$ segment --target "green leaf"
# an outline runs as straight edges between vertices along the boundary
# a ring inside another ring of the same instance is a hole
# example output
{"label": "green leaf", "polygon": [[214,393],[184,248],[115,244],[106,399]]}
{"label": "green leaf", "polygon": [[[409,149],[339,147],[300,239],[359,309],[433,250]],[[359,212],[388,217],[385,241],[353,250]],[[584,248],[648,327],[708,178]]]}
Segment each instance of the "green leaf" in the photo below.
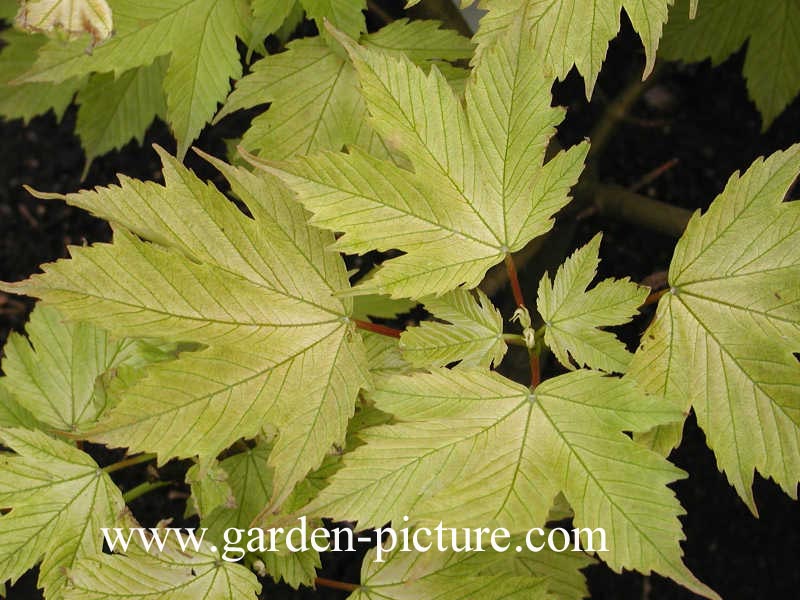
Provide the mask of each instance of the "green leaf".
{"label": "green leaf", "polygon": [[[559,552],[550,549],[546,544],[546,536],[551,531],[545,528],[543,536],[536,533],[529,534],[532,545],[542,548],[539,552],[533,553],[525,552],[518,554],[504,553],[493,556],[489,554],[475,554],[471,563],[464,563],[468,567],[472,566],[488,573],[499,572],[517,576],[545,577],[548,591],[559,600],[581,600],[590,596],[585,576],[581,570],[597,562],[584,552],[567,551]],[[525,536],[518,536],[509,540],[512,546],[519,545],[525,548]]]}
{"label": "green leaf", "polygon": [[502,336],[503,330],[502,316],[482,291],[476,290],[477,297],[467,290],[456,290],[440,297],[423,299],[424,306],[433,316],[451,324],[423,320],[419,326],[406,329],[401,337],[401,347],[404,358],[415,367],[440,367],[459,360],[461,367],[482,367],[488,369],[491,365],[498,366],[506,352],[507,348]]}
{"label": "green leaf", "polygon": [[[221,462],[221,467],[227,474],[227,481],[233,494],[233,506],[220,506],[202,521],[202,525],[209,528],[208,536],[220,544],[224,541],[224,531],[228,528],[249,529],[253,520],[269,502],[273,486],[273,471],[269,464],[269,456],[272,446],[261,441],[254,448],[227,458]],[[317,570],[321,565],[319,554],[314,550],[294,553],[284,549],[283,551],[258,553],[258,557],[265,563],[266,570],[275,581],[283,580],[296,589],[301,585],[312,586]]]}
{"label": "green leaf", "polygon": [[176,36],[168,69],[164,81],[164,87],[167,97],[167,119],[178,141],[178,157],[182,159],[192,142],[215,113],[218,105],[226,96],[230,88],[230,80],[242,77],[242,69],[236,44],[236,37],[245,37],[245,31],[236,5],[239,0],[220,2],[216,0],[205,0],[187,15],[188,19],[180,24],[181,30],[188,33],[183,36]]}
{"label": "green leaf", "polygon": [[474,47],[471,41],[454,30],[450,29],[442,29],[442,23],[432,20],[418,20],[398,19],[374,33],[364,36],[362,40],[365,46],[391,53],[407,56],[409,60],[419,65],[431,60],[448,61],[455,61],[470,58]]}
{"label": "green leaf", "polygon": [[277,427],[280,433],[270,460],[276,469],[274,502],[282,502],[296,482],[319,464],[332,444],[342,443],[359,388],[366,384],[367,373],[363,346],[348,320],[352,302],[335,298],[332,293],[349,286],[341,257],[326,250],[333,237],[309,228],[304,211],[276,179],[257,176],[212,159],[254,218],[247,217],[212,185],[205,184],[161,150],[166,186],[121,178],[121,185],[65,196],[66,201],[110,220],[117,227],[114,243],[71,249],[72,259],[45,265],[45,274],[3,288],[38,295],[59,306],[68,317],[88,320],[121,336],[151,336],[206,345],[202,351],[184,353],[175,361],[154,366],[146,376],[121,392],[119,402],[95,428],[91,438],[112,445],[157,452],[162,463],[173,457],[215,456],[238,438],[255,436],[267,422]]}
{"label": "green leaf", "polygon": [[249,24],[250,33],[248,47],[257,51],[263,55],[268,54],[263,42],[267,36],[277,32],[295,8],[296,0],[251,0],[252,20]]}
{"label": "green leaf", "polygon": [[315,20],[319,31],[325,32],[325,21],[329,21],[336,27],[351,37],[357,39],[362,32],[366,31],[366,20],[363,12],[367,7],[367,0],[299,0],[306,12],[308,17]]}
{"label": "green leaf", "polygon": [[430,552],[405,552],[395,551],[384,557],[384,562],[377,562],[376,548],[368,551],[363,561],[361,573],[361,587],[347,598],[351,600],[369,600],[375,598],[391,600],[416,600],[422,598],[435,598],[439,600],[466,600],[477,598],[488,600],[542,600],[549,598],[546,581],[540,578],[525,576],[510,576],[506,574],[478,574],[470,564],[472,553],[441,552],[434,550]]}
{"label": "green leaf", "polygon": [[205,541],[199,553],[178,548],[172,536],[167,536],[163,529],[158,531],[162,539],[167,538],[168,542],[162,551],[155,549],[155,543],[149,553],[144,550],[137,536],[131,536],[135,543],[130,545],[124,555],[120,554],[110,555],[104,554],[79,561],[69,574],[70,584],[64,594],[65,600],[97,600],[122,599],[172,600],[180,598],[230,598],[256,600],[261,587],[255,575],[244,566],[222,560],[218,551],[213,551]]}
{"label": "green leaf", "polygon": [[[247,150],[265,157],[278,160],[322,150],[339,150],[344,146],[357,143],[380,156],[388,156],[388,151],[366,123],[366,107],[358,91],[355,70],[343,57],[320,38],[308,38],[288,43],[286,52],[266,57],[253,65],[252,72],[237,82],[236,87],[217,116],[216,121],[235,111],[271,102],[269,110],[255,118],[242,140],[242,146]],[[470,41],[452,31],[439,29],[439,24],[431,21],[408,22],[402,18],[373,34],[364,36],[365,43],[397,53],[405,53],[421,63],[436,59],[456,60],[469,57],[472,51]]]}
{"label": "green leaf", "polygon": [[630,382],[589,371],[577,371],[547,380],[533,391],[493,373],[466,369],[454,371],[439,369],[427,374],[395,375],[379,378],[371,397],[377,408],[394,415],[399,424],[367,429],[359,435],[366,444],[344,456],[344,465],[306,509],[305,513],[358,521],[360,529],[409,516],[422,523],[444,522],[447,527],[505,527],[513,533],[543,525],[556,495],[561,491],[574,510],[575,527],[606,530],[608,551],[597,553],[613,570],[634,569],[647,573],[654,571],[671,578],[699,594],[716,599],[717,595],[693,576],[681,561],[681,506],[667,485],[685,474],[657,454],[634,443],[623,431],[646,431],[657,425],[681,419],[682,413],[656,397],[648,397]]}
{"label": "green leaf", "polygon": [[77,102],[80,106],[75,128],[86,154],[85,174],[95,158],[112,150],[121,148],[133,138],[141,144],[147,129],[156,117],[166,119],[166,103],[162,87],[164,77],[167,67],[167,60],[161,56],[148,66],[134,68],[116,77],[110,73],[101,73],[93,75],[86,86],[78,93]]}
{"label": "green leaf", "polygon": [[416,302],[403,299],[393,299],[385,296],[377,295],[367,295],[363,296],[358,296],[353,299],[354,303],[353,315],[357,318],[364,318],[373,317],[387,319],[393,319],[402,314],[407,313],[417,306]]}
{"label": "green leaf", "polygon": [[40,429],[42,424],[26,409],[22,407],[7,388],[7,378],[3,377],[0,380],[0,428],[10,428],[17,427],[31,429]]}
{"label": "green leaf", "polygon": [[69,40],[88,34],[92,36],[93,45],[102,42],[112,35],[114,27],[111,8],[105,0],[21,0],[21,5],[15,21],[16,26],[28,32],[38,32],[64,34]]}
{"label": "green leaf", "polygon": [[0,35],[4,45],[0,57],[0,114],[7,119],[21,118],[26,123],[35,116],[41,115],[52,109],[59,120],[75,94],[85,82],[85,78],[77,77],[56,85],[49,83],[36,83],[10,84],[28,70],[35,63],[37,51],[46,43],[46,39],[40,36],[22,34],[9,28]]}
{"label": "green leaf", "polygon": [[352,149],[349,154],[327,153],[283,163],[259,163],[285,180],[314,214],[313,224],[345,234],[336,241],[336,249],[351,253],[400,249],[407,254],[385,262],[375,275],[354,289],[358,293],[378,293],[415,298],[449,291],[461,285],[475,287],[487,269],[552,227],[552,215],[569,201],[568,192],[580,173],[588,145],[581,144],[543,164],[546,148],[564,111],[551,107],[550,81],[529,45],[511,37],[482,63],[467,86],[465,111],[436,67],[427,75],[406,58],[353,45],[342,38],[352,55],[375,129],[389,145],[410,158],[414,173]]}
{"label": "green leaf", "polygon": [[228,507],[234,505],[236,501],[228,480],[228,473],[216,459],[202,459],[186,471],[185,482],[191,486],[191,496],[186,508],[186,516],[197,514],[202,518],[210,514],[219,507]]}
{"label": "green leaf", "polygon": [[350,66],[319,37],[290,41],[287,51],[266,57],[254,63],[251,73],[236,83],[235,89],[216,118],[217,120],[235,111],[265,103],[271,103],[269,110],[253,119],[241,142],[244,149],[280,159],[325,148],[339,148],[358,139],[364,124],[365,107],[357,91],[355,74]]}
{"label": "green leaf", "polygon": [[114,340],[104,331],[88,323],[65,323],[63,317],[54,308],[38,305],[31,315],[26,331],[29,339],[15,333],[11,334],[4,349],[5,354],[1,369],[8,375],[2,380],[22,407],[36,415],[37,420],[52,428],[65,431],[80,431],[92,425],[108,406],[109,399],[98,387],[98,379],[107,372],[129,365],[140,365],[169,358],[169,352],[161,352],[144,342],[127,339]]}
{"label": "green leaf", "polygon": [[72,568],[77,560],[102,555],[102,539],[100,527],[114,527],[125,505],[121,493],[111,480],[88,455],[68,444],[49,437],[41,432],[22,429],[0,429],[0,443],[16,451],[16,455],[0,454],[0,506],[12,509],[0,517],[0,581],[14,580],[41,561],[38,583],[49,597],[60,597],[66,581],[64,570]]}
{"label": "green leaf", "polygon": [[544,275],[539,284],[537,307],[545,323],[545,342],[562,365],[569,369],[585,366],[607,372],[625,372],[632,356],[614,334],[598,328],[623,324],[629,322],[648,295],[648,289],[631,282],[626,278],[622,280],[605,279],[589,291],[585,291],[597,273],[601,235],[597,234],[587,245],[577,251],[560,266],[552,283],[548,275]]}
{"label": "green leaf", "polygon": [[[693,406],[699,423],[727,478],[754,513],[756,509],[751,489],[755,470],[775,480],[791,497],[796,498],[800,469],[800,366],[794,353],[800,352],[800,203],[782,201],[800,171],[800,144],[755,162],[743,176],[735,173],[704,215],[695,214],[678,243],[669,270],[670,291],[661,298],[654,322],[645,333],[628,372],[652,393],[661,394],[688,409]],[[645,441],[665,453],[680,440],[680,427],[655,431]]]}
{"label": "green leaf", "polygon": [[544,58],[544,63],[550,73],[563,80],[574,65],[584,78],[587,98],[591,95],[607,51],[610,40],[616,36],[620,28],[620,12],[624,8],[644,46],[646,54],[645,77],[652,71],[663,27],[668,18],[668,8],[675,0],[482,0],[480,7],[489,11],[482,18],[474,39],[477,43],[476,60],[483,60],[483,55],[510,31],[519,28],[532,32],[531,43],[536,54]]}
{"label": "green leaf", "polygon": [[793,0],[776,0],[766,3],[755,0],[704,0],[699,9],[695,21],[689,21],[684,17],[685,0],[680,0],[672,12],[669,23],[665,28],[661,55],[669,59],[693,62],[710,58],[714,64],[719,64],[741,48],[747,41],[747,51],[743,69],[749,94],[762,116],[764,129],[768,128],[775,119],[800,92],[800,46],[797,42],[796,33],[800,27],[800,6]]}
{"label": "green leaf", "polygon": [[383,335],[366,331],[362,333],[366,349],[368,362],[370,366],[370,370],[374,373],[385,371],[388,372],[407,372],[412,369],[411,365],[405,360],[399,344],[399,340]]}
{"label": "green leaf", "polygon": [[178,154],[181,158],[230,89],[230,79],[241,78],[241,67],[235,37],[246,38],[246,26],[243,22],[243,0],[220,2],[213,0],[167,0],[148,6],[132,0],[118,0],[113,3],[116,33],[110,40],[87,55],[81,42],[67,44],[51,41],[42,48],[34,65],[18,82],[46,81],[57,82],[88,74],[113,72],[117,77],[131,69],[150,65],[158,56],[171,55],[164,79],[164,89],[167,99],[167,119],[178,141]]}

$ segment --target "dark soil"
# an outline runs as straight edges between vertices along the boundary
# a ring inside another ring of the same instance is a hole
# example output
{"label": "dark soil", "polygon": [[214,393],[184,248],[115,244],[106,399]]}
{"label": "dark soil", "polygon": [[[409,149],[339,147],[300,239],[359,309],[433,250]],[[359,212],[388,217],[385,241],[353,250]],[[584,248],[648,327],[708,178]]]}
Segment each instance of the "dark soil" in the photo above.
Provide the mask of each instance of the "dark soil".
{"label": "dark soil", "polygon": [[[787,147],[800,139],[800,102],[795,101],[766,132],[762,132],[759,116],[747,95],[741,72],[743,57],[741,52],[719,67],[664,65],[649,93],[636,104],[629,119],[616,131],[599,166],[601,180],[629,186],[657,167],[677,157],[680,163],[642,190],[655,198],[691,209],[706,209],[733,171],[746,168],[755,158]],[[97,160],[84,183],[79,180],[84,160],[74,130],[75,113],[72,109],[59,124],[52,115],[41,116],[25,127],[21,122],[0,123],[0,280],[17,281],[37,271],[39,264],[66,256],[65,246],[107,240],[111,232],[106,224],[59,202],[34,200],[21,188],[24,183],[45,191],[66,192],[113,182],[118,171],[142,179],[159,179],[159,163],[149,145],[155,141],[173,151],[174,145],[163,123],[153,126],[143,149],[133,144]],[[687,425],[684,442],[671,458],[691,475],[674,486],[687,513],[684,519],[686,562],[693,572],[727,599],[794,598],[800,588],[800,507],[771,482],[756,478],[755,495],[761,517],[753,517],[718,470],[693,417]],[[643,54],[636,35],[628,27],[613,45],[591,104],[583,96],[583,82],[574,74],[556,87],[557,102],[571,109],[558,137],[567,146],[587,136],[607,105],[642,70]],[[601,276],[630,276],[637,281],[668,267],[675,239],[595,215],[581,221],[574,231],[571,248],[584,243],[598,230],[603,230]],[[620,576],[601,566],[589,569],[590,588],[594,599],[644,599],[673,600],[694,598],[689,592],[657,576],[647,578],[633,572]],[[185,489],[178,484],[134,501],[133,512],[146,526],[170,515],[182,523]],[[32,301],[0,294],[0,346],[11,330],[22,331]],[[239,135],[246,120],[241,116],[205,133],[196,145],[219,156],[224,156],[223,139]],[[356,582],[360,564],[353,555],[326,556],[322,576]],[[345,594],[330,591],[292,590],[266,582],[264,598],[345,598]],[[34,574],[25,577],[9,591],[10,600],[36,598]],[[155,474],[143,467],[120,472],[118,481],[125,490]],[[537,264],[522,269],[523,285],[529,295],[535,294]],[[170,464],[158,476],[181,480],[182,464]],[[645,315],[624,332],[632,339],[645,328],[649,315]],[[93,453],[102,465],[114,460],[118,455],[99,449]],[[191,156],[187,161],[206,178],[214,175]],[[507,295],[494,299],[507,310],[512,300]]]}

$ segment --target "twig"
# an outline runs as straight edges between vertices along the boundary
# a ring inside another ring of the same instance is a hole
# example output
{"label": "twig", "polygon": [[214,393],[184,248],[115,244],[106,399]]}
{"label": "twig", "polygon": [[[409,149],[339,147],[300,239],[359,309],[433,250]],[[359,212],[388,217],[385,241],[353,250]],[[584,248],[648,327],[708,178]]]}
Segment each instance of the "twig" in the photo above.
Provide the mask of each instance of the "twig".
{"label": "twig", "polygon": [[679,163],[679,158],[672,158],[646,174],[638,181],[634,185],[629,188],[631,192],[636,192],[657,179]]}
{"label": "twig", "polygon": [[385,25],[390,23],[394,21],[394,18],[376,2],[372,0],[367,0],[367,5],[368,11],[374,15],[379,21]]}
{"label": "twig", "polygon": [[140,497],[143,495],[161,488],[172,484],[172,481],[157,481],[155,482],[144,482],[136,486],[123,494],[123,500],[127,504]]}
{"label": "twig", "polygon": [[109,465],[108,465],[102,470],[108,474],[128,467],[143,463],[148,462],[157,458],[157,455],[153,453],[145,453],[133,456],[132,456]]}
{"label": "twig", "polygon": [[652,84],[656,79],[659,68],[658,64],[647,80],[642,82],[637,75],[631,82],[608,106],[604,114],[599,120],[597,125],[590,134],[591,145],[589,162],[596,163],[595,157],[600,155],[621,121],[625,120],[630,111],[643,94]]}
{"label": "twig", "polygon": [[541,381],[541,377],[539,357],[535,352],[531,351],[529,353],[531,376],[531,381],[530,388],[533,389],[537,387]]}

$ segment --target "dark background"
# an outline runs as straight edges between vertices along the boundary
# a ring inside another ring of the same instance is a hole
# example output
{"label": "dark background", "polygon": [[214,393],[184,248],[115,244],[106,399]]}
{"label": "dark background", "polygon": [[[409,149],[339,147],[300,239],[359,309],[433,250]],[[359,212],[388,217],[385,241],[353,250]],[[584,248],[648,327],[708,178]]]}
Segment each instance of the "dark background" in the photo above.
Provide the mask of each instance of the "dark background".
{"label": "dark background", "polygon": [[[733,171],[747,168],[753,160],[800,141],[800,102],[796,101],[763,133],[759,114],[749,100],[741,73],[742,51],[720,66],[664,64],[653,84],[619,126],[599,162],[600,180],[630,186],[667,161],[678,159],[678,164],[639,192],[688,209],[706,209]],[[0,122],[0,280],[17,281],[37,271],[40,264],[66,256],[66,245],[108,240],[111,232],[106,224],[59,202],[33,200],[21,187],[26,183],[44,191],[67,192],[114,182],[117,172],[144,179],[160,179],[159,163],[149,144],[157,142],[173,152],[175,146],[165,126],[159,122],[152,126],[143,149],[133,143],[96,161],[84,182],[79,181],[84,158],[74,131],[75,111],[72,107],[59,124],[51,113],[28,124]],[[728,599],[794,598],[800,589],[800,508],[773,483],[756,476],[755,495],[761,518],[753,517],[717,469],[715,461],[692,417],[687,424],[684,442],[671,459],[691,475],[674,486],[687,514],[684,518],[686,564],[701,579]],[[559,141],[567,146],[587,137],[612,100],[642,71],[643,53],[637,36],[626,22],[620,37],[613,43],[591,103],[585,100],[582,80],[574,74],[554,87],[556,102],[571,109],[559,132]],[[600,276],[631,276],[636,282],[668,267],[675,239],[595,214],[570,227],[571,249],[583,244],[598,230],[604,231]],[[600,565],[587,571],[593,599],[679,600],[695,597],[669,580],[630,573],[620,576]],[[132,509],[145,527],[171,515],[182,525],[186,488],[173,485],[134,501]],[[203,133],[196,145],[218,156],[224,156],[224,139],[240,136],[249,116],[242,113]],[[11,330],[22,331],[32,301],[0,293],[0,346]],[[360,559],[351,554],[324,556],[323,576],[357,583]],[[142,466],[114,474],[124,490],[150,477],[181,480],[185,464],[171,463],[156,474]],[[344,598],[346,594],[326,590],[294,592],[265,581],[264,598]],[[35,572],[27,575],[9,591],[10,600],[36,599]],[[534,260],[521,270],[522,287],[532,299],[541,269]],[[648,310],[621,334],[632,343],[646,326],[653,310]],[[505,289],[493,299],[508,317],[514,302]],[[101,465],[117,460],[121,454],[91,447]],[[190,156],[186,161],[204,177],[218,179],[208,167]],[[509,355],[507,362],[512,370],[522,358]]]}

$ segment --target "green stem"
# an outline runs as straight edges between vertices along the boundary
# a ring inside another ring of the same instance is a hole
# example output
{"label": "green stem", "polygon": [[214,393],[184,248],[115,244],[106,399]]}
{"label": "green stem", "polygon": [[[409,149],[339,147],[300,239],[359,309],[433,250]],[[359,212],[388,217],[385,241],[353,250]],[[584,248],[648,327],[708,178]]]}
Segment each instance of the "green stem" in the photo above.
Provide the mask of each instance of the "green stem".
{"label": "green stem", "polygon": [[528,348],[522,335],[516,334],[511,334],[507,333],[502,335],[503,340],[509,345],[511,345]]}
{"label": "green stem", "polygon": [[157,455],[153,453],[145,453],[126,458],[103,468],[103,471],[109,474],[122,469],[139,464],[151,461],[156,459]]}
{"label": "green stem", "polygon": [[143,495],[153,491],[172,484],[172,481],[158,481],[154,482],[145,482],[136,486],[123,494],[123,500],[127,504]]}

